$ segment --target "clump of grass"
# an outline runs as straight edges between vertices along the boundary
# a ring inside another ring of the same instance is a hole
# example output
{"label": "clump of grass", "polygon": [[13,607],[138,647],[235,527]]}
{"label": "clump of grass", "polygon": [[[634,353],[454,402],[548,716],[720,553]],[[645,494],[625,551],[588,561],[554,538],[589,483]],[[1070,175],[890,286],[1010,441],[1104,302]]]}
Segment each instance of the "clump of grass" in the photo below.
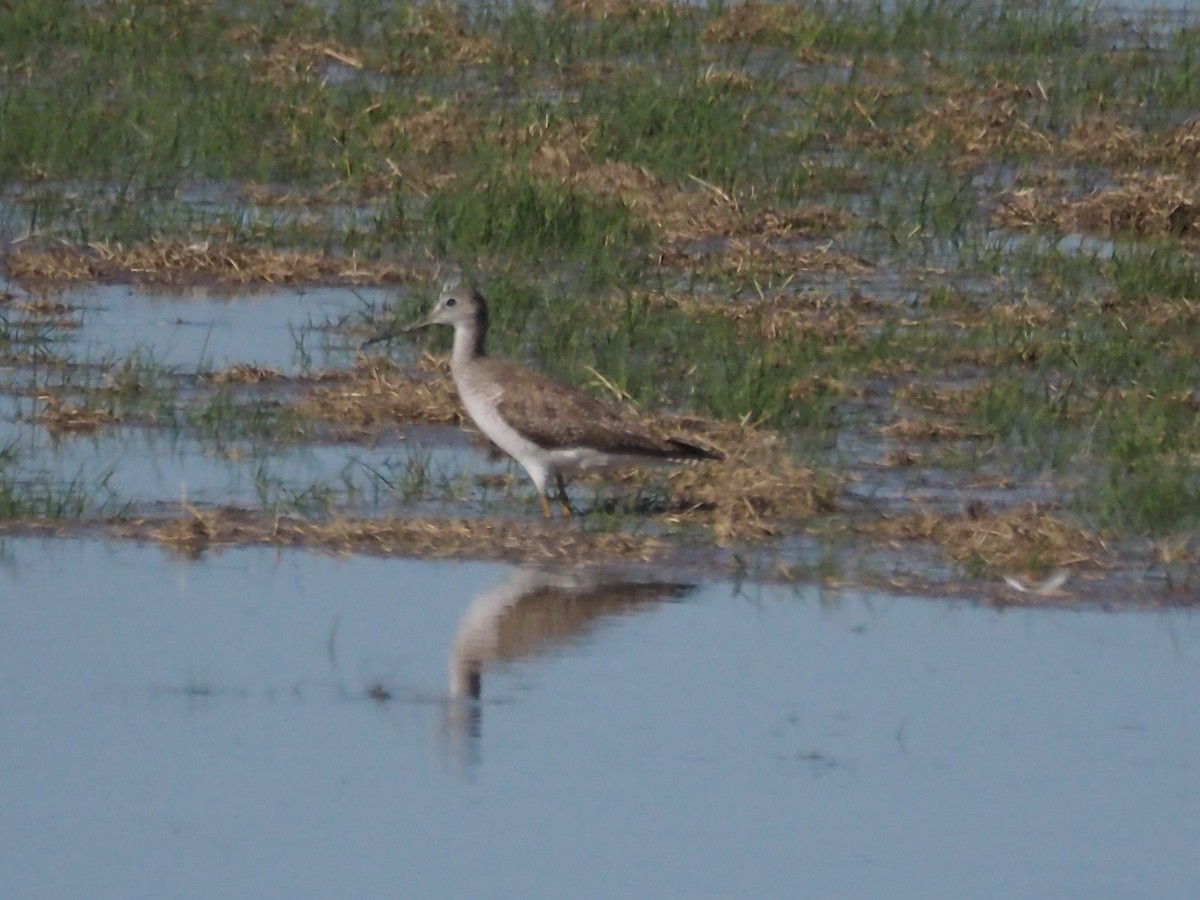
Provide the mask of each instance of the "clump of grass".
{"label": "clump of grass", "polygon": [[475,254],[524,254],[527,259],[542,259],[545,255],[579,257],[586,263],[601,262],[606,257],[619,256],[647,236],[646,230],[635,222],[623,202],[600,200],[569,185],[538,179],[521,172],[488,171],[471,178],[458,179],[445,190],[432,195],[425,211],[425,220],[433,236],[435,252],[469,256]]}
{"label": "clump of grass", "polygon": [[93,408],[71,405],[54,394],[44,395],[42,411],[37,415],[36,420],[45,426],[50,433],[55,436],[92,432],[104,427],[119,424],[121,420],[120,414],[109,409]]}
{"label": "clump of grass", "polygon": [[889,5],[873,4],[866,7],[846,5],[818,6],[820,13],[812,23],[815,46],[828,49],[899,53],[929,51],[952,53],[967,47],[997,55],[1009,61],[1028,61],[1060,47],[1077,47],[1087,40],[1089,19],[1086,11],[1064,0],[1047,3],[1024,2],[1004,5],[961,3],[950,0],[913,0]]}
{"label": "clump of grass", "polygon": [[1084,492],[1079,503],[1107,526],[1125,531],[1160,533],[1195,527],[1200,519],[1200,404],[1191,386],[1179,393],[1148,397],[1138,390],[1111,397],[1099,417],[1097,438],[1103,442],[1104,472],[1101,489]]}
{"label": "clump of grass", "polygon": [[707,526],[718,543],[725,545],[745,539],[758,539],[795,530],[799,524],[836,510],[839,480],[828,472],[819,472],[799,462],[787,441],[778,433],[748,425],[704,423],[692,427],[707,442],[722,449],[727,456],[722,462],[678,468],[669,475],[668,484],[673,510],[667,520],[678,524]]}
{"label": "clump of grass", "polygon": [[1141,302],[1162,298],[1200,301],[1200,268],[1194,255],[1187,252],[1176,243],[1164,243],[1145,247],[1131,246],[1115,251],[1108,267],[1112,284],[1120,301]]}
{"label": "clump of grass", "polygon": [[183,422],[200,436],[220,441],[245,440],[295,441],[305,435],[303,423],[283,402],[254,397],[241,396],[233,387],[222,387],[207,397],[186,406],[182,415]]}
{"label": "clump of grass", "polygon": [[[103,357],[92,359],[59,359],[31,389],[43,408],[34,418],[58,434],[86,431],[128,423],[171,425],[175,423],[181,376],[171,367],[165,366],[149,349],[135,348],[126,356],[117,358]],[[37,367],[31,367],[36,379]]]}
{"label": "clump of grass", "polygon": [[1121,178],[1116,186],[1105,185],[1090,191],[1083,197],[1064,196],[1063,187],[1054,185],[1026,187],[1004,193],[992,217],[993,223],[1005,227],[1028,229],[1053,227],[1062,232],[1159,238],[1169,235],[1179,237],[1196,233],[1199,216],[1200,200],[1190,176],[1177,174],[1149,174],[1137,172]]}
{"label": "clump of grass", "polygon": [[303,397],[293,409],[293,414],[303,421],[330,422],[342,430],[351,429],[362,433],[385,426],[415,422],[427,424],[456,424],[462,420],[462,412],[452,385],[442,366],[431,362],[426,366],[439,377],[414,378],[400,374],[393,366],[372,361],[354,369],[350,376],[329,385],[318,386]]}
{"label": "clump of grass", "polygon": [[1093,515],[1101,525],[1122,532],[1164,534],[1195,530],[1200,521],[1200,469],[1194,460],[1151,455],[1130,465],[1111,465],[1103,478],[1101,490],[1083,493],[1079,504],[1082,510]]}
{"label": "clump of grass", "polygon": [[50,348],[56,336],[64,326],[63,321],[43,319],[19,314],[11,315],[6,311],[0,311],[0,360],[9,364],[22,365],[39,361],[48,362],[55,358]]}
{"label": "clump of grass", "polygon": [[781,5],[751,1],[723,8],[707,25],[701,37],[706,42],[763,46],[786,46],[795,47],[810,46],[820,39],[824,18],[819,12]]}
{"label": "clump of grass", "polygon": [[447,558],[469,555],[478,558],[535,561],[563,560],[600,562],[616,560],[655,560],[667,547],[663,540],[643,534],[595,533],[564,530],[559,522],[537,523],[484,519],[429,519],[417,518],[356,520],[338,517],[322,522],[286,516],[264,516],[250,511],[229,509],[202,510],[187,505],[178,519],[124,521],[112,525],[114,533],[143,540],[155,540],[191,556],[224,546],[252,544],[301,547],[326,551]]}
{"label": "clump of grass", "polygon": [[1034,503],[1003,512],[946,516],[925,512],[889,518],[854,526],[858,531],[897,540],[911,540],[936,543],[946,555],[973,577],[993,577],[1020,572],[1038,572],[1070,566],[1093,564],[1110,555],[1101,537]]}
{"label": "clump of grass", "polygon": [[585,89],[580,99],[579,114],[595,116],[599,125],[591,141],[590,151],[594,160],[615,160],[642,166],[669,180],[682,181],[692,175],[729,188],[760,166],[757,124],[760,110],[754,97],[771,95],[772,90],[764,78],[757,79],[758,93],[751,93],[743,83],[719,78],[665,77],[657,73],[637,72],[618,81]]}
{"label": "clump of grass", "polygon": [[572,0],[549,11],[532,3],[522,2],[509,5],[484,4],[479,14],[480,24],[496,35],[497,49],[496,62],[509,66],[546,66],[568,71],[594,60],[608,60],[625,56],[683,51],[694,43],[698,13],[689,6],[658,0]]}
{"label": "clump of grass", "polygon": [[269,472],[264,461],[254,476],[255,493],[259,507],[276,515],[320,516],[329,514],[335,507],[339,493],[337,487],[327,482],[317,482],[301,486],[293,484]]}
{"label": "clump of grass", "polygon": [[35,469],[26,470],[22,452],[14,442],[0,449],[0,520],[39,520],[62,521],[102,515],[117,510],[119,506],[116,496],[109,486],[110,472],[86,480],[82,474],[65,480]]}
{"label": "clump of grass", "polygon": [[91,242],[86,247],[61,242],[50,246],[20,245],[9,254],[6,260],[10,276],[23,281],[136,281],[171,284],[208,281],[236,284],[262,283],[273,284],[341,282],[355,284],[372,284],[405,280],[425,274],[427,267],[403,260],[386,259],[368,260],[358,258],[346,259],[312,251],[279,250],[242,243],[206,242],[153,239],[128,245]]}

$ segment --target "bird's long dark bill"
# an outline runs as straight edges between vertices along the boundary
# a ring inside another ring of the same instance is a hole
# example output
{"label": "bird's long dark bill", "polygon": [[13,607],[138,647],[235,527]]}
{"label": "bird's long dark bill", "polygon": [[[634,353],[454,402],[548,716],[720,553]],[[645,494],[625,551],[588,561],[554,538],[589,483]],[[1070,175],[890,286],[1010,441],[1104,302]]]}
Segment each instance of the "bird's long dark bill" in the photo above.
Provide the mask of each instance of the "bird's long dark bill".
{"label": "bird's long dark bill", "polygon": [[373,336],[364,341],[360,346],[364,348],[371,345],[393,339],[397,337],[420,329],[426,327],[432,323],[426,318],[404,327],[390,329]]}

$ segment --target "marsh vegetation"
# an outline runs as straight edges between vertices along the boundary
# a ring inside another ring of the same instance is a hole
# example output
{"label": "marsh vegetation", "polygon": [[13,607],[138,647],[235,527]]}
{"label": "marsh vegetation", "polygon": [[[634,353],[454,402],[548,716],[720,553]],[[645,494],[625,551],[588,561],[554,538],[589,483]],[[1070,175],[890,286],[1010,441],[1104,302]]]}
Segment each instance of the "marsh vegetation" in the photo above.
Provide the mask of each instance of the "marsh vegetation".
{"label": "marsh vegetation", "polygon": [[[568,0],[552,3],[37,2],[17,0],[0,11],[0,227],[8,282],[0,314],[0,358],[14,423],[60,436],[147,426],[269,457],[281,446],[389,441],[410,425],[455,425],[459,417],[443,369],[408,346],[388,355],[356,356],[357,341],[385,323],[417,317],[449,265],[483,284],[494,311],[494,349],[705,436],[729,453],[725,465],[637,475],[597,494],[576,535],[639,536],[737,561],[762,553],[792,572],[795,535],[819,536],[841,560],[860,547],[935,547],[960,576],[1072,566],[1092,572],[1133,565],[1193,584],[1200,516],[1200,181],[1200,24],[1185,15],[1118,14],[1070,3],[735,4]],[[263,491],[272,501],[227,517],[218,503],[160,520],[93,484],[29,479],[16,438],[0,456],[0,511],[13,523],[118,517],[118,530],[189,535],[194,544],[237,533],[269,536],[275,516],[296,514],[343,545],[384,516],[446,532],[445,546],[487,547],[501,517],[532,511],[517,481],[445,471],[419,454],[377,477]],[[133,282],[169,295],[202,284],[242,293],[319,284],[347,288],[346,314],[305,329],[340,345],[339,366],[286,372],[166,365],[141,353],[106,360],[63,350],[78,318],[63,293],[79,283]],[[353,302],[355,287],[383,285],[396,301]]]}

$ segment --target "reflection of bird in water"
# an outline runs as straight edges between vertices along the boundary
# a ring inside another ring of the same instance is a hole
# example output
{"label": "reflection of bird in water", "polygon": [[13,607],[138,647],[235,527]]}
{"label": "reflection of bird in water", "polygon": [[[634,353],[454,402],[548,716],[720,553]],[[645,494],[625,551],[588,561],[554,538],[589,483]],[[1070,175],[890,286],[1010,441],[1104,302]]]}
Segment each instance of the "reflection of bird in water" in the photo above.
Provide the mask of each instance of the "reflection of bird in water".
{"label": "reflection of bird in water", "polygon": [[518,569],[509,581],[476,597],[462,617],[450,656],[450,686],[453,697],[480,698],[483,667],[535,656],[583,636],[600,618],[630,614],[649,604],[676,598],[691,590],[693,585],[621,580],[600,573],[571,571],[554,572],[532,568]]}
{"label": "reflection of bird in water", "polygon": [[694,588],[691,584],[636,581],[607,573],[576,570],[552,571],[529,567],[517,569],[508,581],[477,596],[463,614],[449,657],[450,692],[456,702],[449,723],[452,730],[477,739],[480,725],[478,700],[481,696],[484,668],[545,654],[583,637],[604,618],[633,614],[652,604],[678,599]]}

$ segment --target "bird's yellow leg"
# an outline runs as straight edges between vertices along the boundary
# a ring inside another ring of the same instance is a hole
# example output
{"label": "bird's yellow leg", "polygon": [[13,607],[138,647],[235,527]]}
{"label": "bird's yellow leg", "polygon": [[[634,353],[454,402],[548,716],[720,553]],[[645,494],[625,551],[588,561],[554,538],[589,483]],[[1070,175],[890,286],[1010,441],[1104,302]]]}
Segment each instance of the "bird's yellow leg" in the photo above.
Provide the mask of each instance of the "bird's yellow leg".
{"label": "bird's yellow leg", "polygon": [[550,519],[552,515],[547,498],[544,494],[539,494],[543,512],[545,518]]}
{"label": "bird's yellow leg", "polygon": [[571,510],[569,500],[567,496],[564,480],[561,474],[556,476],[556,482],[559,495],[559,499],[563,518],[569,518],[571,515]]}

